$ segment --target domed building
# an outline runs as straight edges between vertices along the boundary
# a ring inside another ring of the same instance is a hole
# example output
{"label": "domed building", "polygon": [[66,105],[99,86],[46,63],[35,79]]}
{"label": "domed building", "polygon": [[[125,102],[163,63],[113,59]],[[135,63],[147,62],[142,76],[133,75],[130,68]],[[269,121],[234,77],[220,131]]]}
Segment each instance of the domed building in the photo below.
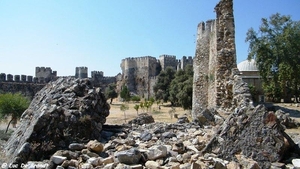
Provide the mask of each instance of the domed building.
{"label": "domed building", "polygon": [[254,97],[255,100],[254,101],[264,102],[264,96],[262,86],[262,80],[257,67],[254,59],[250,59],[252,60],[247,60],[240,62],[237,66],[241,74],[242,79],[250,85],[255,86],[257,93]]}

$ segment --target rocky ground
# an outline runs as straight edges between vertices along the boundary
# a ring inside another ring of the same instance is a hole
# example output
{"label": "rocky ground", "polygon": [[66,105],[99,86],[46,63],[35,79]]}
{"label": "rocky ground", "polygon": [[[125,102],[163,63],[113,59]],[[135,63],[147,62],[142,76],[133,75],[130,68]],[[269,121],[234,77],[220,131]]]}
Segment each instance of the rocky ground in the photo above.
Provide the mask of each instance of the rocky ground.
{"label": "rocky ground", "polygon": [[[153,117],[154,123],[146,122],[142,125],[137,124],[137,122],[129,124],[127,123],[137,118],[137,113],[132,107],[137,103],[130,103],[129,108],[126,112],[126,123],[124,117],[124,112],[120,111],[121,102],[115,102],[111,107],[110,114],[107,118],[106,125],[103,125],[102,138],[101,142],[94,141],[89,143],[76,143],[69,145],[69,150],[57,151],[51,158],[45,161],[37,163],[31,162],[27,164],[43,167],[44,163],[53,168],[57,167],[82,168],[174,168],[241,168],[246,166],[250,168],[259,168],[258,163],[242,156],[237,156],[239,162],[228,161],[218,158],[216,154],[212,153],[201,154],[201,150],[205,147],[214,134],[217,129],[213,126],[208,126],[200,127],[192,123],[184,123],[187,118],[189,121],[189,113],[176,107],[175,112],[180,117],[188,117],[186,118],[178,118],[182,122],[178,123],[178,119],[170,116],[172,108],[167,105],[161,106],[159,110],[157,106],[153,106],[152,112],[147,114]],[[283,110],[289,113],[290,117],[300,122],[300,108],[295,104],[276,104]],[[286,129],[286,131],[296,144],[300,144],[300,128]],[[283,163],[277,163],[271,164],[273,168],[293,167],[291,158],[290,164],[285,166]],[[6,124],[1,123],[1,130],[5,129]],[[2,147],[6,140],[1,140]],[[138,114],[143,114],[142,109]]]}

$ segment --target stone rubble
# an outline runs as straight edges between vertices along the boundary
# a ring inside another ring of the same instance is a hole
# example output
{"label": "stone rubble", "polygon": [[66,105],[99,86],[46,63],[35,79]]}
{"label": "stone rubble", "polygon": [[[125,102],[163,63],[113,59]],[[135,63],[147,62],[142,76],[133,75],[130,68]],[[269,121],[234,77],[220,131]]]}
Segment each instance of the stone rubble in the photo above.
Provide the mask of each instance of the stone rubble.
{"label": "stone rubble", "polygon": [[[234,158],[228,158],[228,153],[224,146],[231,149],[234,143],[238,147],[240,143],[236,137],[236,142],[223,139],[217,134],[224,135],[224,129],[225,125],[221,126],[202,127],[195,123],[172,123],[174,124],[155,122],[141,125],[137,123],[133,123],[120,126],[104,126],[101,134],[103,137],[100,141],[92,140],[85,144],[77,142],[69,145],[69,149],[63,150],[58,150],[49,160],[45,160],[49,169],[78,168],[121,169],[125,168],[132,169],[157,169],[204,169],[208,168],[223,169],[236,169],[249,168],[253,169],[268,168],[282,168],[291,166],[295,168],[298,164],[299,154],[286,154],[289,158],[282,161],[278,158],[280,153],[276,155],[276,151],[273,151],[278,146],[282,146],[279,144],[274,144],[269,140],[272,145],[266,148],[272,149],[268,159],[264,159],[256,158],[260,156],[258,151],[249,155],[248,151],[257,151],[252,149],[255,145],[251,147],[251,144],[255,144],[258,140],[261,144],[260,149],[268,151],[264,146],[264,139],[270,139],[270,137],[257,137],[257,140],[243,139],[250,143],[243,142],[244,148],[242,151],[233,153]],[[265,132],[270,132],[277,133],[276,126],[270,125],[271,121],[267,123],[271,128],[265,128]],[[218,141],[222,140],[222,145],[212,144],[216,137],[220,137]],[[225,123],[232,122],[232,117],[225,119]],[[236,129],[236,133],[242,134],[245,128],[242,130]],[[258,106],[256,111],[258,115],[262,106]],[[208,147],[212,145],[214,151],[208,151]],[[150,118],[144,114],[136,119],[140,119],[143,117]],[[281,137],[279,132],[276,138],[280,141]],[[257,119],[252,119],[257,121],[258,126],[260,122]],[[99,150],[91,147],[101,147]],[[234,132],[232,128],[227,131]],[[250,117],[251,115],[244,112]],[[237,118],[236,122],[240,122]],[[240,121],[241,125],[244,121]],[[274,153],[274,157],[270,158]],[[31,161],[27,163],[35,163]],[[247,127],[251,130],[252,127]]]}

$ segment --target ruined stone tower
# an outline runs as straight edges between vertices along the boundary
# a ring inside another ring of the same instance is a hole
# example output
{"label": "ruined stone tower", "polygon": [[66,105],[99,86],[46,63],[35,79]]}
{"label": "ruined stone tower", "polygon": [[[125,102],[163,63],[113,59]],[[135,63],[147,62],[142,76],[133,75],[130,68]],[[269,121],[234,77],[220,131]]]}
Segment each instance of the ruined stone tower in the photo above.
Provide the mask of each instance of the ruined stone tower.
{"label": "ruined stone tower", "polygon": [[232,98],[231,90],[226,90],[230,87],[228,81],[233,70],[237,68],[236,61],[235,36],[235,30],[233,12],[233,0],[222,0],[215,6],[216,15],[216,19],[199,23],[197,33],[197,40],[196,51],[193,65],[194,69],[193,96],[193,103],[192,114],[199,113],[206,108],[225,108],[230,105]]}

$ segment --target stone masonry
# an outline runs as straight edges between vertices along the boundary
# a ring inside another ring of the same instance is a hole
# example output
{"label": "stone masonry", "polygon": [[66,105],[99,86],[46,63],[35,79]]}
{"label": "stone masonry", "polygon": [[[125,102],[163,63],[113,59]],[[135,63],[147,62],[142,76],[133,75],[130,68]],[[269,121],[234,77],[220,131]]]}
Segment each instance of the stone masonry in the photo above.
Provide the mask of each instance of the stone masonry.
{"label": "stone masonry", "polygon": [[213,20],[209,20],[205,23],[203,22],[199,23],[197,33],[197,40],[196,51],[193,65],[194,69],[193,96],[193,115],[197,112],[201,112],[206,108],[230,108],[233,97],[232,90],[232,84],[228,83],[230,76],[239,71],[231,71],[233,70],[237,70],[236,60],[235,37],[233,10],[233,4],[232,0],[222,0],[215,6],[216,16],[217,18]]}
{"label": "stone masonry", "polygon": [[148,98],[154,95],[153,91],[153,87],[156,82],[156,77],[161,71],[167,69],[165,68],[170,67],[176,70],[183,69],[187,65],[193,65],[193,59],[190,55],[189,57],[183,56],[182,59],[176,59],[176,55],[160,55],[158,60],[152,56],[133,57],[122,59],[120,66],[122,70],[122,83],[118,85],[118,90],[121,90],[122,85],[126,85],[131,93],[138,95],[144,98]]}

